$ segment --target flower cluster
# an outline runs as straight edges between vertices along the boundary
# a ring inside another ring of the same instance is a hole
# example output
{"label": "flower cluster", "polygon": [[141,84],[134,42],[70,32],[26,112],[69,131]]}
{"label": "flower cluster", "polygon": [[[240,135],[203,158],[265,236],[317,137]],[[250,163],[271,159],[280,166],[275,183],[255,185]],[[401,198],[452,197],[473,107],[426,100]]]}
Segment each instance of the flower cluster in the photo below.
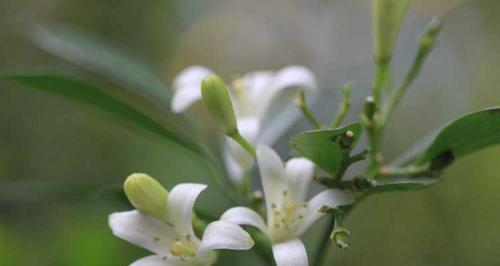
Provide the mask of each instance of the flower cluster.
{"label": "flower cluster", "polygon": [[[302,91],[314,92],[317,88],[315,78],[311,71],[302,66],[289,66],[277,72],[262,71],[249,73],[231,82],[230,90],[226,90],[226,84],[205,67],[195,66],[184,70],[174,81],[175,93],[171,108],[175,112],[185,111],[189,106],[202,99],[211,115],[227,136],[223,146],[225,163],[228,173],[235,185],[241,184],[243,176],[251,169],[256,158],[264,194],[265,208],[253,205],[233,207],[224,212],[221,217],[198,230],[193,230],[193,224],[201,224],[193,208],[196,198],[207,186],[200,184],[177,184],[169,193],[154,179],[144,174],[134,174],[127,178],[124,187],[126,195],[136,210],[114,213],[109,216],[109,225],[116,236],[149,250],[156,254],[133,262],[131,266],[190,265],[212,265],[216,259],[215,249],[248,250],[255,244],[252,238],[241,226],[252,226],[260,230],[272,247],[275,263],[280,266],[289,265],[308,266],[307,254],[300,237],[310,226],[325,214],[321,209],[327,207],[332,209],[354,203],[351,193],[338,189],[326,189],[307,201],[307,196],[314,174],[315,164],[306,158],[293,158],[284,163],[273,149],[265,144],[269,144],[294,121],[294,116],[289,114],[290,103]],[[203,230],[201,240],[194,232]],[[277,117],[287,117],[284,122]]]}

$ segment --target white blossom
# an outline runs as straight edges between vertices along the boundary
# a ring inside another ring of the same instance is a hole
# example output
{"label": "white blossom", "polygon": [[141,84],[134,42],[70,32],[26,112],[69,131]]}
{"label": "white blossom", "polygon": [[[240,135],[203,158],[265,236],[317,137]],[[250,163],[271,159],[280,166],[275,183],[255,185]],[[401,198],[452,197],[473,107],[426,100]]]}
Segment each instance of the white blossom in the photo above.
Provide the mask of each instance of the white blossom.
{"label": "white blossom", "polygon": [[192,216],[194,203],[199,194],[205,189],[207,185],[187,183],[176,185],[168,195],[167,208],[168,221],[163,221],[136,210],[114,213],[109,216],[109,224],[115,236],[148,250],[156,254],[135,261],[129,266],[160,266],[183,265],[212,265],[216,260],[213,250],[218,249],[247,250],[253,246],[253,241],[245,231],[235,224],[225,221],[216,221],[209,224],[206,228],[201,241],[195,234],[192,227]]}
{"label": "white blossom", "polygon": [[294,158],[284,164],[274,150],[265,146],[258,146],[257,151],[257,162],[259,167],[265,199],[267,216],[267,222],[265,222],[260,215],[251,209],[244,207],[237,207],[229,209],[222,215],[220,220],[242,225],[250,225],[258,228],[268,236],[273,244],[274,257],[278,266],[303,266],[308,265],[306,252],[303,244],[299,238],[312,224],[325,214],[318,211],[323,205],[333,208],[343,205],[348,205],[354,202],[354,198],[350,193],[337,189],[328,189],[318,194],[308,201],[305,199],[313,176],[314,166],[312,162],[304,158]]}
{"label": "white blossom", "polygon": [[[237,119],[238,128],[242,136],[246,138],[251,144],[270,144],[299,117],[299,113],[291,107],[291,102],[301,89],[313,92],[317,90],[316,79],[310,70],[301,66],[288,66],[276,72],[266,71],[250,72],[230,83],[232,100]],[[183,71],[175,78],[173,85],[175,92],[171,107],[174,112],[180,112],[184,111],[195,102],[201,99],[200,89],[202,80],[215,72],[201,66],[192,66]],[[224,159],[230,175],[234,181],[239,182],[244,173],[253,165],[253,158],[238,144],[230,138],[226,138]]]}

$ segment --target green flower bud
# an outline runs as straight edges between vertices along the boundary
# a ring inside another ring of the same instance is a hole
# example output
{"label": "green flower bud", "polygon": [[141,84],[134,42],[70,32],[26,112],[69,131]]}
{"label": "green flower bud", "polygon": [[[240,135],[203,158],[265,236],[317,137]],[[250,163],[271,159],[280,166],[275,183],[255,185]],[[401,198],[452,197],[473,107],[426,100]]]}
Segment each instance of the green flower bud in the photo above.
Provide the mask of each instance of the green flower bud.
{"label": "green flower bud", "polygon": [[365,116],[369,121],[373,120],[374,115],[376,111],[376,109],[374,99],[372,96],[368,96],[365,100],[363,104],[363,113]]}
{"label": "green flower bud", "polygon": [[167,203],[168,191],[157,181],[153,178],[143,173],[134,173],[128,177],[124,183],[124,190],[126,195],[130,202],[137,210],[155,217],[164,221],[167,221]]}
{"label": "green flower bud", "polygon": [[374,49],[374,55],[377,63],[386,63],[390,61],[395,44],[397,40],[402,22],[410,6],[411,0],[373,0]]}
{"label": "green flower bud", "polygon": [[220,77],[216,76],[211,76],[203,79],[201,91],[203,101],[209,112],[211,116],[226,135],[230,136],[234,136],[238,132],[236,120],[230,96],[227,88],[224,82]]}
{"label": "green flower bud", "polygon": [[420,38],[419,42],[420,46],[420,50],[427,52],[431,50],[434,46],[435,44],[435,40],[437,35],[441,29],[443,24],[443,20],[442,19],[438,17],[434,17],[428,24],[425,30],[425,31]]}

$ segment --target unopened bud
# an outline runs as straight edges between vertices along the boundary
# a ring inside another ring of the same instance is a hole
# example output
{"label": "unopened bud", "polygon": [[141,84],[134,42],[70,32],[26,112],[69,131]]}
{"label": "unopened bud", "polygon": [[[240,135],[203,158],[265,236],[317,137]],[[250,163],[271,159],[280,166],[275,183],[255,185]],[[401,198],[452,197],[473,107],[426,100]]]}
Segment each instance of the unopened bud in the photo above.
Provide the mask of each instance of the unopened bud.
{"label": "unopened bud", "polygon": [[130,202],[137,210],[155,217],[163,221],[167,221],[167,203],[168,191],[157,181],[153,178],[145,174],[139,173],[134,173],[127,178],[124,184],[124,190],[126,195]]}
{"label": "unopened bud", "polygon": [[223,80],[217,76],[209,76],[203,80],[201,91],[203,101],[208,110],[209,113],[214,120],[227,136],[232,136],[238,132],[236,120],[229,92]]}
{"label": "unopened bud", "polygon": [[374,98],[372,96],[368,96],[365,100],[363,106],[363,113],[366,118],[370,121],[373,120],[374,115],[376,110]]}
{"label": "unopened bud", "polygon": [[411,0],[373,0],[373,13],[374,49],[374,55],[377,63],[386,63],[390,61],[395,44],[398,38],[401,24],[410,6]]}
{"label": "unopened bud", "polygon": [[439,17],[434,17],[428,24],[425,30],[425,31],[420,38],[419,42],[420,46],[420,49],[427,52],[433,48],[435,44],[436,37],[439,32],[441,29],[443,24],[443,20]]}

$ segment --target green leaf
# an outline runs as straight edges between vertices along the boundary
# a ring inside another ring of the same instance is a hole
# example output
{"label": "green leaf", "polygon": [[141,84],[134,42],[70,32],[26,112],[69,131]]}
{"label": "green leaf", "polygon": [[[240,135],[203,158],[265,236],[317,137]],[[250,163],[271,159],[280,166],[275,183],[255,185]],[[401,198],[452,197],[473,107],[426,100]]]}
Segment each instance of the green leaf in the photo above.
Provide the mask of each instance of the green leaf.
{"label": "green leaf", "polygon": [[437,177],[431,177],[427,178],[404,178],[384,179],[375,181],[377,182],[376,187],[370,188],[369,193],[376,193],[396,191],[403,191],[418,190],[427,188],[441,181],[441,178]]}
{"label": "green leaf", "polygon": [[96,36],[63,26],[53,26],[49,27],[35,26],[31,32],[33,42],[46,51],[54,55],[62,58],[78,65],[98,75],[102,75],[109,80],[132,90],[137,94],[144,96],[164,109],[169,106],[169,90],[155,74],[151,70],[148,66],[132,56],[123,49],[119,49],[116,44],[112,44],[103,40]]}
{"label": "green leaf", "polygon": [[88,83],[72,78],[62,76],[53,74],[7,74],[3,78],[16,81],[24,85],[60,96],[74,102],[93,107],[105,114],[124,123],[157,135],[168,141],[169,144],[174,144],[182,147],[192,152],[201,153],[200,149],[194,144],[150,118],[135,108],[118,99],[105,92],[105,90]]}
{"label": "green leaf", "polygon": [[291,145],[297,153],[309,159],[326,171],[333,174],[338,170],[341,164],[342,156],[342,149],[338,140],[338,137],[343,135],[348,131],[353,131],[353,142],[352,147],[357,142],[362,132],[362,127],[360,123],[354,123],[335,129],[331,129],[307,131],[292,137],[291,140]]}
{"label": "green leaf", "polygon": [[441,130],[427,149],[417,158],[413,164],[419,165],[430,164],[430,170],[439,170],[443,169],[456,159],[485,148],[500,144],[500,107],[494,107],[475,112],[464,116],[455,120]]}

